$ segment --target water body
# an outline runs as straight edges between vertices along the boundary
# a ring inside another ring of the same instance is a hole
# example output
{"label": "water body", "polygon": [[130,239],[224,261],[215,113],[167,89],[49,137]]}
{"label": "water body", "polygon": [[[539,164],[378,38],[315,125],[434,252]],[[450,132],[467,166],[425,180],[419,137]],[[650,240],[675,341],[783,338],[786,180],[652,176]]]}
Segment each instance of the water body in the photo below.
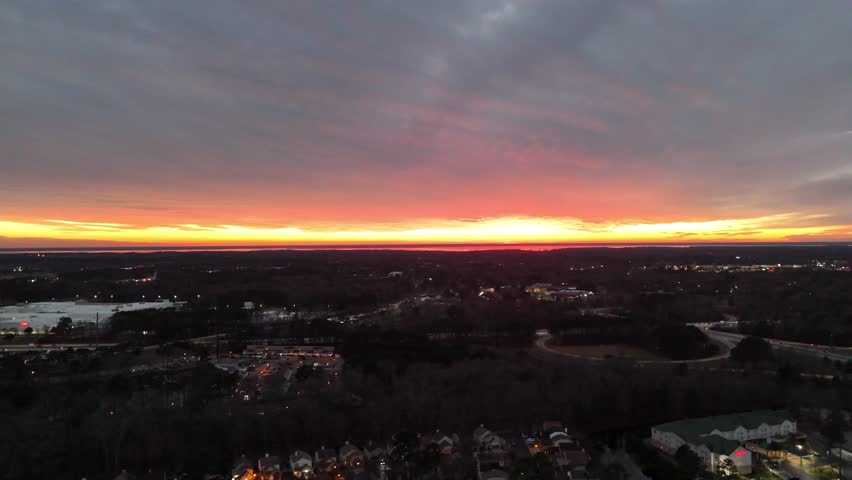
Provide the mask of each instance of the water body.
{"label": "water body", "polygon": [[101,321],[108,321],[116,312],[152,309],[162,309],[175,307],[173,302],[164,300],[155,302],[111,303],[61,302],[40,302],[20,304],[0,307],[0,329],[7,329],[16,328],[21,331],[28,326],[35,330],[39,330],[55,326],[61,317],[68,316],[75,322],[95,322],[96,317]]}

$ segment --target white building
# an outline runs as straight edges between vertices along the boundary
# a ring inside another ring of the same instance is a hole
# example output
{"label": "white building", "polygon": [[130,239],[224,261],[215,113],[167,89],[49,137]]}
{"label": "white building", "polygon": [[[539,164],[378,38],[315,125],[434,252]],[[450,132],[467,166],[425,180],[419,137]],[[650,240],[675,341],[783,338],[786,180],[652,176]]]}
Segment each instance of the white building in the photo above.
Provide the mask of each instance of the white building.
{"label": "white building", "polygon": [[313,461],[311,456],[307,453],[303,451],[295,451],[289,458],[290,467],[293,474],[296,478],[308,477],[313,475]]}
{"label": "white building", "polygon": [[480,452],[501,451],[499,452],[506,451],[508,447],[506,440],[490,431],[481,424],[473,433],[473,445],[475,450]]}
{"label": "white building", "polygon": [[702,460],[711,471],[715,471],[722,460],[731,459],[741,473],[751,473],[752,453],[742,445],[745,441],[784,436],[795,433],[797,429],[796,420],[786,412],[772,411],[755,411],[746,413],[682,420],[659,425],[652,428],[652,444],[672,455],[683,445],[688,445]]}

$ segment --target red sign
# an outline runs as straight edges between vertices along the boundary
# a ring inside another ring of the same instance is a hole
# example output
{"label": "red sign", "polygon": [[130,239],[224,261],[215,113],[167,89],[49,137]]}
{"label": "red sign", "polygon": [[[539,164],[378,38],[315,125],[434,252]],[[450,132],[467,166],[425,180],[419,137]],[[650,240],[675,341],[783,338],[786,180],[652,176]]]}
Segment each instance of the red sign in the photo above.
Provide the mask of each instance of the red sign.
{"label": "red sign", "polygon": [[20,321],[19,326],[25,328],[29,326],[29,323],[27,322],[21,322]]}
{"label": "red sign", "polygon": [[732,454],[736,457],[741,457],[746,455],[746,452],[743,450],[738,450]]}

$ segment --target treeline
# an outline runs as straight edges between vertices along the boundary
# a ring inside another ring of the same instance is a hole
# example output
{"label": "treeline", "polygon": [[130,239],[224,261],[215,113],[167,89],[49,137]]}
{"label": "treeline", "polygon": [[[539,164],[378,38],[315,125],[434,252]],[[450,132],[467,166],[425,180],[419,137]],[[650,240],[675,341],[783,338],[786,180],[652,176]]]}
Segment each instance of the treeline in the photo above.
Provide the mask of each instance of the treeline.
{"label": "treeline", "polygon": [[753,278],[749,283],[743,282],[738,290],[743,290],[736,306],[742,332],[751,335],[808,343],[843,346],[852,346],[852,275],[848,272],[835,272],[823,271],[811,272],[804,271],[772,275],[765,275]]}
{"label": "treeline", "polygon": [[176,375],[156,374],[58,384],[35,384],[28,393],[15,397],[6,389],[0,396],[0,435],[13,439],[0,453],[0,478],[35,478],[63,472],[70,478],[112,479],[123,467],[132,472],[160,471],[189,473],[192,478],[227,471],[242,453],[255,458],[267,452],[284,456],[299,448],[311,452],[322,446],[389,441],[397,431],[429,432],[439,429],[466,437],[480,424],[521,433],[543,419],[560,419],[569,429],[589,433],[640,428],[673,419],[754,409],[799,406],[831,407],[852,404],[852,389],[845,383],[824,384],[785,380],[769,376],[696,371],[681,367],[628,368],[620,365],[590,367],[579,363],[546,363],[517,352],[504,351],[475,357],[470,353],[432,352],[422,340],[401,342],[411,350],[392,348],[367,342],[359,348],[348,344],[344,350],[352,355],[338,389],[328,390],[322,382],[309,380],[299,384],[301,393],[261,405],[233,397],[229,377],[207,366]]}
{"label": "treeline", "polygon": [[589,315],[578,315],[563,319],[551,331],[556,337],[558,344],[569,345],[627,344],[637,346],[675,360],[695,359],[714,355],[719,352],[719,347],[710,341],[706,334],[694,327],[680,324],[670,324],[656,325],[633,318],[618,318]]}

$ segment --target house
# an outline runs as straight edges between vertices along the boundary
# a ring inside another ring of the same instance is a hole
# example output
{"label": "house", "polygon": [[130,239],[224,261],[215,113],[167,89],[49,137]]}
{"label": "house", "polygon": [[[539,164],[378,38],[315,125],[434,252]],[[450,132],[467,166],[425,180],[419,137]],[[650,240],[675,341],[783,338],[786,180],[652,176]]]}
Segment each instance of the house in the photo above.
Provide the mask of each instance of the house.
{"label": "house", "polygon": [[388,459],[392,448],[382,445],[369,442],[363,449],[370,472],[378,475],[379,478],[384,479],[389,468]]}
{"label": "house", "polygon": [[256,477],[256,473],[253,465],[243,454],[232,469],[231,474],[231,478],[234,480],[254,480]]}
{"label": "house", "polygon": [[370,442],[364,447],[364,453],[368,459],[384,458],[389,454],[388,447],[377,444]]}
{"label": "house", "polygon": [[566,449],[576,449],[578,448],[576,443],[566,432],[562,431],[554,431],[547,434],[548,439],[549,439],[552,446],[559,450]]}
{"label": "house", "polygon": [[558,452],[552,456],[553,462],[556,467],[559,471],[569,475],[573,472],[585,471],[591,457],[584,450],[566,450]]}
{"label": "house", "polygon": [[310,477],[314,473],[312,457],[307,452],[297,450],[289,456],[290,467],[293,474],[296,478]]}
{"label": "house", "polygon": [[500,451],[506,451],[508,447],[506,440],[490,431],[481,424],[473,433],[473,444],[474,450],[481,452]]}
{"label": "house", "polygon": [[436,444],[438,446],[439,450],[442,455],[452,455],[458,452],[460,444],[460,440],[457,434],[444,434],[437,429],[434,434],[428,435],[424,435],[421,440],[421,447],[425,448],[432,444]]}
{"label": "house", "polygon": [[562,422],[558,420],[550,420],[542,422],[539,430],[536,425],[533,425],[533,431],[539,431],[545,433],[547,433],[559,430],[560,431],[564,431],[564,428]]}
{"label": "house", "polygon": [[707,468],[714,472],[722,461],[731,459],[741,473],[750,473],[752,465],[751,451],[743,447],[744,442],[756,440],[764,440],[774,437],[793,434],[797,431],[796,420],[786,412],[765,410],[735,414],[682,420],[659,425],[652,428],[652,444],[672,455],[683,445],[687,445],[700,457]]}
{"label": "house", "polygon": [[534,456],[540,453],[546,453],[549,442],[546,442],[534,435],[524,434],[523,437],[530,456]]}
{"label": "house", "polygon": [[329,473],[334,471],[338,468],[336,451],[332,449],[328,449],[323,446],[315,453],[314,464],[314,470],[318,473]]}
{"label": "house", "polygon": [[281,459],[277,456],[271,456],[267,453],[266,455],[258,460],[258,472],[260,480],[281,480]]}
{"label": "house", "polygon": [[340,448],[338,457],[341,464],[346,467],[356,471],[361,471],[364,467],[366,457],[365,453],[360,449],[351,444],[347,441],[344,446]]}
{"label": "house", "polygon": [[498,451],[494,451],[490,452],[473,452],[474,460],[477,473],[480,478],[482,477],[483,473],[491,471],[502,471],[508,468],[511,464],[511,458],[508,452]]}
{"label": "house", "polygon": [[135,476],[127,472],[127,470],[123,470],[112,480],[135,480]]}

